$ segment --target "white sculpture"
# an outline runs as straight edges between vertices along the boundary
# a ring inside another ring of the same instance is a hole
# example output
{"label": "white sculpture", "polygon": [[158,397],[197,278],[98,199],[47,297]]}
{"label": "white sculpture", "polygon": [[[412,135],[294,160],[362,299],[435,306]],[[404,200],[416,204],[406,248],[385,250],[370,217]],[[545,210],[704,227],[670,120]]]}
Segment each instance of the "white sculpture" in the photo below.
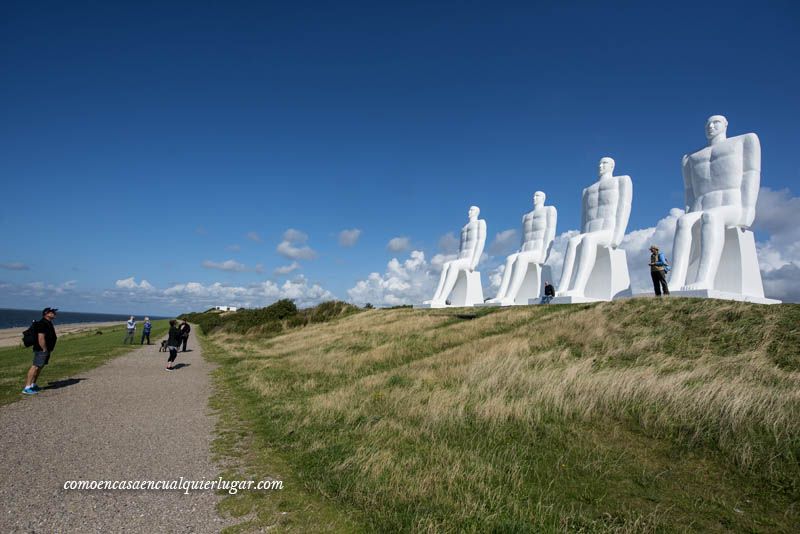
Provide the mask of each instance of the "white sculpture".
{"label": "white sculpture", "polygon": [[672,295],[712,297],[768,303],[778,302],[764,298],[762,281],[757,259],[753,233],[747,229],[753,224],[760,183],[761,151],[758,137],[753,132],[727,139],[726,133],[728,122],[723,115],[713,115],[706,122],[708,146],[692,154],[683,156],[682,167],[685,189],[685,214],[678,219],[673,246],[673,267],[669,284]]}
{"label": "white sculpture", "polygon": [[603,157],[599,163],[599,180],[582,191],[582,217],[581,234],[570,238],[565,258],[557,296],[552,303],[587,302],[611,299],[631,291],[625,252],[617,248],[624,237],[630,213],[632,200],[632,182],[629,176],[613,176],[615,161],[609,157]]}
{"label": "white sculpture", "polygon": [[484,249],[486,237],[486,222],[478,218],[480,210],[477,206],[471,206],[468,213],[469,221],[461,230],[461,237],[458,258],[444,264],[437,289],[432,299],[424,303],[433,308],[439,308],[447,306],[472,306],[483,302],[483,295],[481,283],[480,272],[475,271]]}
{"label": "white sculpture", "polygon": [[546,196],[544,192],[536,191],[533,197],[533,210],[522,217],[522,241],[520,249],[507,257],[502,281],[497,296],[487,303],[503,306],[525,304],[531,299],[536,299],[540,296],[543,272],[546,271],[545,277],[550,279],[549,266],[543,266],[549,255],[555,235],[557,220],[557,209],[552,206],[544,206]]}

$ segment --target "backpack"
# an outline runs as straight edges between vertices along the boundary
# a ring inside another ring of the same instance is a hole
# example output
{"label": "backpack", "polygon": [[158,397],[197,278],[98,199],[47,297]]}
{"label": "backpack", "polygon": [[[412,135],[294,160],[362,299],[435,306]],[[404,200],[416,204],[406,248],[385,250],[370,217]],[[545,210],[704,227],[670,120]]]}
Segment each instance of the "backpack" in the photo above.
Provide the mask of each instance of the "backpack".
{"label": "backpack", "polygon": [[22,333],[22,339],[24,347],[31,347],[35,344],[37,336],[35,331],[35,327],[36,321],[32,321],[31,326]]}
{"label": "backpack", "polygon": [[663,264],[664,271],[665,273],[669,273],[671,269],[671,267],[663,253],[659,253],[659,257],[658,258]]}

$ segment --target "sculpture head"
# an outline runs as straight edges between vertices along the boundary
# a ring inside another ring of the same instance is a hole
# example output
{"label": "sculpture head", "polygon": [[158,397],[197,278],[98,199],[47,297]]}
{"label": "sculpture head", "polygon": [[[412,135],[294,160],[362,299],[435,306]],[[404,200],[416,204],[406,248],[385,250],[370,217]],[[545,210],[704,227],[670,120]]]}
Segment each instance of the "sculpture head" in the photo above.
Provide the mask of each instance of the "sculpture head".
{"label": "sculpture head", "polygon": [[598,170],[598,175],[601,177],[605,175],[611,175],[615,167],[615,161],[610,157],[602,157],[599,163]]}
{"label": "sculpture head", "polygon": [[475,219],[479,216],[480,212],[480,208],[476,206],[471,206],[469,209],[468,215],[470,220],[474,220]]}
{"label": "sculpture head", "polygon": [[546,197],[545,193],[541,191],[536,191],[533,196],[533,204],[535,208],[543,207]]}
{"label": "sculpture head", "polygon": [[713,115],[707,119],[705,130],[707,140],[711,140],[721,134],[725,135],[727,130],[728,122],[724,116],[720,115]]}

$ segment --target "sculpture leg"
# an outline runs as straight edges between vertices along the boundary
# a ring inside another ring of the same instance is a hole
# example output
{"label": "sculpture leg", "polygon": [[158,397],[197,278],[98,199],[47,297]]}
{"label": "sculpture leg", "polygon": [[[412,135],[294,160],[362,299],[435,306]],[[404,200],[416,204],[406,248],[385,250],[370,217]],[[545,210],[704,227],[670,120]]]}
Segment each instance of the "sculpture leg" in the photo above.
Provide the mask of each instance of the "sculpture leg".
{"label": "sculpture leg", "polygon": [[692,240],[692,231],[694,224],[702,217],[702,212],[692,212],[681,216],[678,220],[674,239],[672,252],[673,258],[671,275],[669,283],[672,290],[679,290],[685,285],[691,250]]}
{"label": "sculpture leg", "polygon": [[595,263],[597,252],[598,239],[590,234],[586,234],[583,239],[580,246],[580,251],[578,258],[577,270],[574,277],[575,281],[573,287],[572,292],[578,295],[583,295],[588,280]]}
{"label": "sculpture leg", "polygon": [[438,285],[433,297],[431,301],[438,301],[443,300],[441,295],[445,284],[447,273],[452,262],[448,262],[443,265],[442,271]]}
{"label": "sculpture leg", "polygon": [[445,301],[452,291],[457,280],[459,272],[463,270],[467,270],[468,262],[467,260],[462,260],[460,261],[454,261],[450,263],[447,272],[441,295],[439,297],[439,301]]}
{"label": "sculpture leg", "polygon": [[496,296],[491,302],[498,302],[506,297],[513,269],[513,265],[518,255],[517,253],[508,256],[506,262],[502,280],[500,287]]}
{"label": "sculpture leg", "polygon": [[709,210],[703,213],[701,231],[701,253],[696,282],[686,287],[691,290],[702,289],[711,289],[716,275],[724,244],[726,223],[731,224],[736,222],[741,211],[739,207],[726,206]]}
{"label": "sculpture leg", "polygon": [[520,290],[529,266],[531,262],[523,256],[518,256],[510,287],[510,289],[506,296],[507,300],[511,301],[515,301]]}
{"label": "sculpture leg", "polygon": [[575,256],[577,247],[581,241],[583,234],[573,237],[569,239],[567,250],[563,264],[561,277],[559,283],[558,292],[559,296],[568,292],[572,276]]}

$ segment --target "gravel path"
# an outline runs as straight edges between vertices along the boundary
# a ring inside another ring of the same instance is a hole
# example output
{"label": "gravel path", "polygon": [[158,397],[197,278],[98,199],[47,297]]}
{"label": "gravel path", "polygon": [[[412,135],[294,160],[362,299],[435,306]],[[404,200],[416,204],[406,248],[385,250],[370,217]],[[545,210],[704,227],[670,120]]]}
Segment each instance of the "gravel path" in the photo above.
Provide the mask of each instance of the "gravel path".
{"label": "gravel path", "polygon": [[[113,491],[63,490],[67,480],[198,480],[215,480],[219,472],[212,463],[209,450],[215,421],[207,405],[211,389],[209,376],[212,366],[203,359],[193,331],[188,345],[191,352],[179,353],[177,361],[186,365],[174,371],[165,371],[166,354],[158,352],[157,344],[137,349],[98,368],[75,377],[83,380],[65,387],[50,389],[0,409],[0,532],[217,532],[227,524],[214,511],[220,496],[209,490],[197,490],[185,496],[182,491]],[[47,371],[45,367],[40,384],[47,384]]]}

